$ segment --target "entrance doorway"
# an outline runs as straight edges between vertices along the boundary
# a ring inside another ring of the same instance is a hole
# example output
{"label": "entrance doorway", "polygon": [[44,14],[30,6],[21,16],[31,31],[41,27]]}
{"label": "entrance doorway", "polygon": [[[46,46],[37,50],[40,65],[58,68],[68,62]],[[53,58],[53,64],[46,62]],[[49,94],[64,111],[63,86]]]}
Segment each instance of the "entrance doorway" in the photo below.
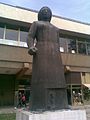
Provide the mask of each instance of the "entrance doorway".
{"label": "entrance doorway", "polygon": [[70,84],[72,85],[68,85],[67,89],[67,93],[68,101],[69,105],[77,106],[78,105],[83,105],[83,99],[82,86],[80,85],[74,85]]}
{"label": "entrance doorway", "polygon": [[24,93],[26,97],[26,101],[28,104],[30,97],[30,88],[31,84],[30,83],[30,79],[21,79],[23,80],[19,80],[19,84],[18,91],[19,91],[23,94]]}

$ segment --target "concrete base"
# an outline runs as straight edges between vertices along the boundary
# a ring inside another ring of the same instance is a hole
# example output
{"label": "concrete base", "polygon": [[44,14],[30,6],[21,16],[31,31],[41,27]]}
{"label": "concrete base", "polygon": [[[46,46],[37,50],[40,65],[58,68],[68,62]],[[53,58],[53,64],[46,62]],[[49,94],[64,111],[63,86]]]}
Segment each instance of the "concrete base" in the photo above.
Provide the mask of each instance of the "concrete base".
{"label": "concrete base", "polygon": [[21,110],[17,110],[16,116],[16,120],[87,120],[86,117],[86,111],[84,110],[61,110],[53,111],[39,112],[32,112]]}

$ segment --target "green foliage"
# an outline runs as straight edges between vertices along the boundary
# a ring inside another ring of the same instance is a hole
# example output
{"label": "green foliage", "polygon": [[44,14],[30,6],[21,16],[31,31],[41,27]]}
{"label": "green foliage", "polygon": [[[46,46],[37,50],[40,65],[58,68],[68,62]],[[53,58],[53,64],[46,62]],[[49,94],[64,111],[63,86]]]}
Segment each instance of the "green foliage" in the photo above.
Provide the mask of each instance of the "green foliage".
{"label": "green foliage", "polygon": [[84,88],[83,91],[85,101],[86,100],[90,100],[90,90],[88,88]]}
{"label": "green foliage", "polygon": [[14,113],[11,113],[7,114],[0,114],[0,120],[16,120],[16,114]]}

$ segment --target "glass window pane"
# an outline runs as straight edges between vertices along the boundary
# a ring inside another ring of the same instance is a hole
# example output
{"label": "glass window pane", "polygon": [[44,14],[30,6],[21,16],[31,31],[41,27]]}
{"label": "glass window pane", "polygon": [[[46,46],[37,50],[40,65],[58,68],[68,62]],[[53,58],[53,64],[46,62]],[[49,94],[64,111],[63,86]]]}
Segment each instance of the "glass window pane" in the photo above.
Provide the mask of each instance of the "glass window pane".
{"label": "glass window pane", "polygon": [[68,46],[69,52],[72,53],[76,53],[76,40],[72,39],[71,38],[70,43]]}
{"label": "glass window pane", "polygon": [[3,39],[4,32],[4,28],[1,28],[0,26],[0,39]]}
{"label": "glass window pane", "polygon": [[60,45],[60,50],[61,52],[65,52],[76,53],[76,40],[67,38],[61,38],[59,39]]}
{"label": "glass window pane", "polygon": [[61,36],[59,40],[60,48],[60,52],[67,52],[68,50],[68,39],[66,38],[61,38]]}
{"label": "glass window pane", "polygon": [[28,32],[22,31],[20,31],[20,41],[25,42],[26,42],[27,38]]}
{"label": "glass window pane", "polygon": [[6,32],[5,39],[12,40],[13,40],[17,41],[18,39],[18,30],[6,29]]}
{"label": "glass window pane", "polygon": [[85,54],[86,54],[86,47],[85,43],[78,42],[78,53]]}
{"label": "glass window pane", "polygon": [[90,44],[87,44],[87,54],[90,55]]}

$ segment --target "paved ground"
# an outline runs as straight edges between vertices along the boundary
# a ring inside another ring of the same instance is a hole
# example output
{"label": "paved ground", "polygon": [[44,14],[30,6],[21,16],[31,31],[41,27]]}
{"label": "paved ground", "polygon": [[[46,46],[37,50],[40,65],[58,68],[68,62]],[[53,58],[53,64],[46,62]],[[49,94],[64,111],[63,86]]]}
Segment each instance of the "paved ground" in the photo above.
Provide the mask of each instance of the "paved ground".
{"label": "paved ground", "polygon": [[17,110],[13,108],[15,107],[8,107],[6,108],[0,108],[0,114],[13,113],[17,112],[15,111]]}
{"label": "paved ground", "polygon": [[87,120],[90,120],[90,105],[85,105],[83,106],[74,106],[70,108],[73,109],[85,109],[86,111]]}
{"label": "paved ground", "polygon": [[[70,108],[75,110],[76,109],[85,109],[86,110],[87,120],[90,120],[90,105],[85,105],[83,106],[78,106],[70,107]],[[5,108],[0,108],[0,114],[13,113],[17,112],[15,111],[17,110],[13,107],[9,107]]]}

